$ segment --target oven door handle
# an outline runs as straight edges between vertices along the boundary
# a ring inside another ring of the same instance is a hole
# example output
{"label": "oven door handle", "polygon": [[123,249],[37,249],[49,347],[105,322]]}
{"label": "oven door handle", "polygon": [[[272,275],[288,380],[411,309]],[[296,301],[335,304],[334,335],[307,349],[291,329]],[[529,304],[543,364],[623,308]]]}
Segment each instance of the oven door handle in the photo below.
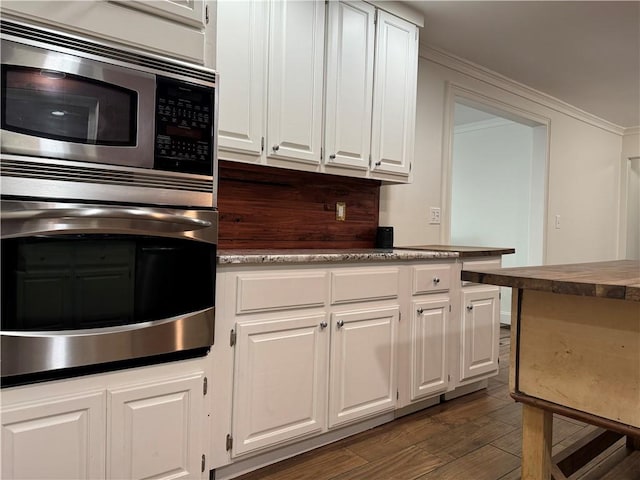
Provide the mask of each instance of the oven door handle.
{"label": "oven door handle", "polygon": [[1,221],[23,221],[57,219],[83,219],[90,220],[113,219],[133,221],[158,222],[162,224],[170,224],[174,226],[179,226],[181,230],[186,231],[204,229],[212,226],[211,221],[174,214],[143,208],[126,208],[95,206],[88,206],[80,208],[69,208],[35,209],[12,211],[1,211]]}

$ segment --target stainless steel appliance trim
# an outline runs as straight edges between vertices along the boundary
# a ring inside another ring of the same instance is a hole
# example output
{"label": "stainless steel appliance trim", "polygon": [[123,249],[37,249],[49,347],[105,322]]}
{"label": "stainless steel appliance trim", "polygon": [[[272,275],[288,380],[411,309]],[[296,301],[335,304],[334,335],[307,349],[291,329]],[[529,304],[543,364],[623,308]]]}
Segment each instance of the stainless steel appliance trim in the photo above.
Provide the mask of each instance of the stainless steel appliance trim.
{"label": "stainless steel appliance trim", "polygon": [[172,59],[120,45],[116,45],[67,32],[63,33],[46,27],[36,26],[13,20],[9,21],[3,20],[0,24],[0,31],[2,37],[42,48],[53,49],[63,52],[78,55],[97,60],[106,61],[114,65],[127,66],[135,65],[139,70],[168,76],[178,79],[209,86],[215,86],[217,78],[217,72],[203,66]]}
{"label": "stainless steel appliance trim", "polygon": [[0,205],[1,231],[2,238],[11,238],[49,234],[61,234],[114,233],[137,235],[154,235],[197,240],[217,245],[218,225],[218,212],[213,210],[186,210],[149,207],[120,207],[108,205],[7,200],[2,200]]}
{"label": "stainless steel appliance trim", "polygon": [[210,346],[214,340],[215,308],[211,307],[200,311],[168,319],[125,326],[76,331],[50,332],[2,332],[1,341],[1,369],[3,377],[48,371],[117,361],[134,359]]}
{"label": "stainless steel appliance trim", "polygon": [[2,151],[9,153],[69,159],[150,168],[154,167],[155,121],[155,100],[156,84],[154,75],[104,63],[72,55],[39,48],[2,39],[1,64],[50,70],[92,79],[137,92],[136,117],[136,135],[134,146],[122,146],[98,145],[51,139],[6,130],[2,130]]}

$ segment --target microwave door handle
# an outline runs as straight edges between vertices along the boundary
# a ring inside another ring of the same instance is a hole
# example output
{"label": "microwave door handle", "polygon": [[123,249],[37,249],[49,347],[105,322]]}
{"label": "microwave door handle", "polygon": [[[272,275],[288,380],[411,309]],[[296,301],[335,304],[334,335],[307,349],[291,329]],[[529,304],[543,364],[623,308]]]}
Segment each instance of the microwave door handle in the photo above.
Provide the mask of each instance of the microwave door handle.
{"label": "microwave door handle", "polygon": [[186,231],[205,229],[213,225],[210,221],[189,217],[182,215],[156,211],[152,209],[134,208],[124,208],[87,206],[82,208],[35,209],[15,211],[1,211],[1,221],[21,221],[51,219],[62,219],[67,218],[92,220],[109,219],[115,219],[135,221],[157,222],[161,225],[168,225],[179,226],[181,230]]}

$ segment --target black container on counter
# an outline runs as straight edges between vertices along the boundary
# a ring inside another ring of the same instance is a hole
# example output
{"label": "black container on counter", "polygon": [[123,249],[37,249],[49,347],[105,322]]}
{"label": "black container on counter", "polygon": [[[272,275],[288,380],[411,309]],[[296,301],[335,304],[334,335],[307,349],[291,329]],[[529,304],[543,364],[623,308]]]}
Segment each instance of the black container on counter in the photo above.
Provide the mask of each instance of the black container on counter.
{"label": "black container on counter", "polygon": [[376,248],[383,248],[388,249],[393,248],[393,227],[389,226],[378,226],[376,234],[376,242],[375,244]]}

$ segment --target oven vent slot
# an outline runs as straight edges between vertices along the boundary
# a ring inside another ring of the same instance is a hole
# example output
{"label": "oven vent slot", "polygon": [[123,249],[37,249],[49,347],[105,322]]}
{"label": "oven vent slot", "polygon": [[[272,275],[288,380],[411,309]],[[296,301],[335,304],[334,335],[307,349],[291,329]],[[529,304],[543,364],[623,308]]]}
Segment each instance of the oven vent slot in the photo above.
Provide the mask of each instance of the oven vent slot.
{"label": "oven vent slot", "polygon": [[112,47],[106,44],[96,43],[81,37],[65,34],[61,34],[51,30],[15,22],[0,21],[0,30],[2,34],[16,37],[16,40],[22,39],[43,44],[47,47],[52,45],[95,56],[111,59],[118,63],[125,62],[165,73],[171,73],[198,79],[215,84],[216,80],[216,75],[214,71],[195,65],[178,61],[168,61],[162,57],[149,54],[142,54],[130,49]]}
{"label": "oven vent slot", "polygon": [[49,163],[12,161],[4,158],[1,165],[1,174],[6,177],[16,177],[58,181],[73,182],[153,188],[209,193],[213,192],[213,180],[209,178],[187,178],[169,175],[164,175],[156,170],[152,175],[139,172],[113,170],[109,169],[59,165]]}

